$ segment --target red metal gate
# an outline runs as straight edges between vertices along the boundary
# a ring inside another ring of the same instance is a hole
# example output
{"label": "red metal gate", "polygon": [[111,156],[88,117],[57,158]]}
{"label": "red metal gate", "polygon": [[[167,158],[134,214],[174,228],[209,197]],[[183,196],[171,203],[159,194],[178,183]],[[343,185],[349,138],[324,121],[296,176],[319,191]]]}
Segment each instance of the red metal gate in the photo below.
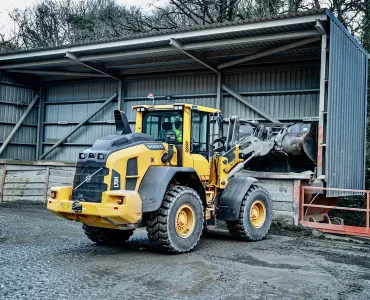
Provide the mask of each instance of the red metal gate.
{"label": "red metal gate", "polygon": [[[370,237],[369,221],[370,209],[370,191],[366,190],[357,190],[343,189],[327,188],[307,186],[302,186],[301,190],[300,213],[300,224],[306,227],[314,228],[320,231],[340,234]],[[344,191],[359,195],[363,194],[366,198],[366,208],[341,207],[335,205],[339,198],[326,198],[323,192],[328,190],[337,191]],[[365,227],[345,225],[342,219],[338,219],[334,222],[328,215],[328,211],[335,210],[365,212],[366,216]],[[316,202],[316,204],[312,203]]]}

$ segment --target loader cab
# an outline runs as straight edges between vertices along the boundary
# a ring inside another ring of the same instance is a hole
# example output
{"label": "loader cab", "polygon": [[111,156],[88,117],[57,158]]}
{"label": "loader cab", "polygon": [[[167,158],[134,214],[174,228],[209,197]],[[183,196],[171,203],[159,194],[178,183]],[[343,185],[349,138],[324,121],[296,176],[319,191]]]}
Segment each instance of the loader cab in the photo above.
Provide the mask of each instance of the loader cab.
{"label": "loader cab", "polygon": [[136,132],[140,132],[149,134],[157,141],[167,142],[166,137],[166,133],[171,132],[175,134],[175,139],[174,143],[178,154],[178,166],[189,167],[194,168],[200,176],[205,176],[207,179],[209,175],[209,162],[211,142],[212,125],[211,119],[215,114],[219,113],[219,110],[202,106],[187,104],[175,104],[173,105],[160,105],[150,106],[146,105],[132,107],[137,111],[136,120]]}

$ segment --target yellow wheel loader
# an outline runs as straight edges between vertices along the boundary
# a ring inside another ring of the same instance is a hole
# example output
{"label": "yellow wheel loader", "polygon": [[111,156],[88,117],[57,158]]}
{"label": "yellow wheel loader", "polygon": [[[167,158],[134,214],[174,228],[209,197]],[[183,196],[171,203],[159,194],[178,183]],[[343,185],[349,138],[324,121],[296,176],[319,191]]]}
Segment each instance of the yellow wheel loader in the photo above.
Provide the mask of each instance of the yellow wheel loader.
{"label": "yellow wheel loader", "polygon": [[[46,208],[60,217],[81,222],[86,235],[95,243],[119,245],[126,242],[136,228],[146,226],[150,242],[158,248],[167,252],[182,253],[190,251],[197,245],[203,230],[216,225],[216,220],[226,221],[230,234],[239,239],[253,241],[264,239],[269,230],[272,218],[272,204],[269,194],[261,187],[256,184],[256,179],[243,175],[242,171],[251,159],[266,155],[272,150],[281,151],[294,155],[297,151],[290,142],[289,126],[280,124],[244,123],[249,125],[250,132],[242,136],[240,128],[241,121],[236,117],[229,117],[226,137],[221,134],[224,121],[219,110],[190,104],[176,104],[172,105],[142,105],[133,107],[136,112],[136,130],[132,133],[127,118],[123,112],[115,110],[116,134],[101,138],[94,143],[92,147],[79,154],[73,186],[52,187]],[[294,145],[299,145],[303,149],[310,137],[311,128],[306,134],[299,136],[295,135]]]}

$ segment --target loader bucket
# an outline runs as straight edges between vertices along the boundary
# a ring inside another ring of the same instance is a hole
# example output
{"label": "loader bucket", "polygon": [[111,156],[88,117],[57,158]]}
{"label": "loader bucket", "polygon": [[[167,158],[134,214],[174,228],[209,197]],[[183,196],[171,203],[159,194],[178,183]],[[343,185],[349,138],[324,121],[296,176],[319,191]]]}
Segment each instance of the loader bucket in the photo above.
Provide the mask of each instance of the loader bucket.
{"label": "loader bucket", "polygon": [[289,133],[283,138],[282,143],[283,151],[290,156],[296,156],[304,154],[313,162],[316,163],[317,159],[317,134],[316,136],[317,128],[317,124],[315,123],[308,124],[304,123],[298,123],[289,127]]}

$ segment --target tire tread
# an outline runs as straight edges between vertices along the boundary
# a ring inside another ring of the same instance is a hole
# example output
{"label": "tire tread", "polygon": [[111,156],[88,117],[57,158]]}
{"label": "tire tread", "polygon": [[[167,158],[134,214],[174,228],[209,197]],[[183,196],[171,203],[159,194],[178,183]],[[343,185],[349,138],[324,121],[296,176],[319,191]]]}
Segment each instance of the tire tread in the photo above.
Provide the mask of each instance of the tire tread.
{"label": "tire tread", "polygon": [[[192,189],[188,187],[182,186],[176,185],[178,186],[170,186],[167,190],[159,210],[150,214],[148,218],[146,223],[146,227],[149,239],[154,246],[159,249],[166,252],[175,253],[184,253],[189,252],[194,249],[200,238],[199,236],[195,244],[189,249],[184,250],[179,248],[172,242],[170,237],[168,233],[168,223],[169,219],[170,211],[172,207],[178,198],[182,195],[186,193],[191,193],[199,200],[201,205],[201,200],[198,194]],[[204,213],[202,209],[203,218],[204,220]],[[202,221],[202,227],[203,225],[203,219]]]}
{"label": "tire tread", "polygon": [[[248,199],[251,195],[257,191],[262,191],[267,194],[268,198],[271,199],[271,198],[267,190],[261,187],[253,184],[244,197],[242,201],[240,210],[238,218],[236,221],[228,221],[227,224],[228,229],[230,234],[234,237],[241,240],[250,241],[257,241],[261,240],[265,237],[263,236],[256,238],[252,238],[252,234],[244,224],[244,220],[245,208]],[[270,223],[266,231],[269,231],[271,225]]]}
{"label": "tire tread", "polygon": [[90,226],[83,223],[82,227],[86,236],[92,241],[97,244],[100,245],[122,245],[127,242],[127,241],[132,235],[134,231],[135,230],[127,230],[123,231],[117,230],[118,232],[117,237],[114,238],[110,237],[109,240],[105,234],[104,235],[104,230],[115,230],[113,229],[109,229],[97,227]]}

